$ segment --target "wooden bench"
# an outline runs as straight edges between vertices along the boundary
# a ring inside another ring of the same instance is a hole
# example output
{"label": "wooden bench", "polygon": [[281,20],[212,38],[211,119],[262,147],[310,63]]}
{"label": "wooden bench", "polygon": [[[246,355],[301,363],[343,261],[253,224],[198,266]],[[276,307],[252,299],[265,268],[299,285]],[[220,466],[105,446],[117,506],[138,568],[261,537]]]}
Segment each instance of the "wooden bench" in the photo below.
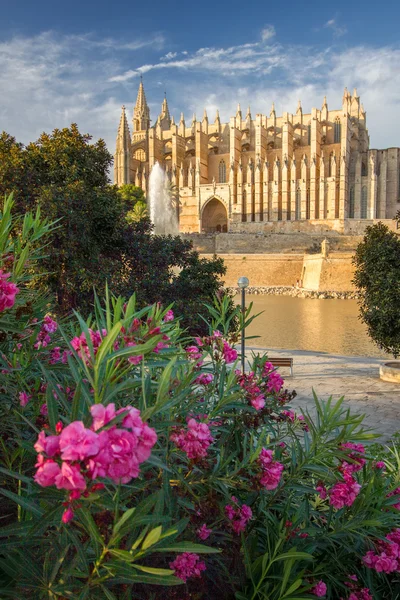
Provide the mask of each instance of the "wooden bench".
{"label": "wooden bench", "polygon": [[275,367],[289,367],[291,371],[291,375],[293,378],[293,358],[284,358],[274,357],[272,358],[268,357],[268,362],[272,364]]}

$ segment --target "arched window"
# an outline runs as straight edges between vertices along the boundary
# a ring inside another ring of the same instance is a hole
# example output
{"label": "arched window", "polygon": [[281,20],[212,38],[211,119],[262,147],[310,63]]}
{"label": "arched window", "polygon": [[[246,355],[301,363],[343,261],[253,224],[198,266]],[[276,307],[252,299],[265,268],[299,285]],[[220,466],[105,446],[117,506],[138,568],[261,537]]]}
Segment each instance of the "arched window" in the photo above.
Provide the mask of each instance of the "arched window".
{"label": "arched window", "polygon": [[362,189],[361,198],[361,218],[366,220],[367,216],[367,187],[363,185]]}
{"label": "arched window", "polygon": [[340,119],[341,118],[337,117],[334,124],[334,143],[340,143],[341,141],[341,126]]}
{"label": "arched window", "polygon": [[311,125],[310,123],[307,127],[307,145],[311,146]]}
{"label": "arched window", "polygon": [[310,190],[308,187],[306,194],[306,219],[310,219]]}
{"label": "arched window", "polygon": [[295,218],[296,220],[300,220],[301,218],[301,191],[299,187],[296,191],[296,196],[295,201],[296,199],[295,206]]}
{"label": "arched window", "polygon": [[226,166],[225,161],[221,160],[219,164],[219,183],[225,183],[226,181]]}
{"label": "arched window", "polygon": [[355,206],[355,191],[353,185],[350,189],[349,204],[349,218],[354,218]]}
{"label": "arched window", "polygon": [[146,160],[146,155],[144,150],[143,149],[139,149],[135,151],[134,157],[135,159],[141,161],[141,162],[145,162]]}
{"label": "arched window", "polygon": [[242,222],[246,222],[247,220],[247,196],[246,189],[243,189],[242,196]]}
{"label": "arched window", "polygon": [[365,162],[362,162],[361,172],[361,176],[367,176],[368,172],[367,171],[367,167]]}

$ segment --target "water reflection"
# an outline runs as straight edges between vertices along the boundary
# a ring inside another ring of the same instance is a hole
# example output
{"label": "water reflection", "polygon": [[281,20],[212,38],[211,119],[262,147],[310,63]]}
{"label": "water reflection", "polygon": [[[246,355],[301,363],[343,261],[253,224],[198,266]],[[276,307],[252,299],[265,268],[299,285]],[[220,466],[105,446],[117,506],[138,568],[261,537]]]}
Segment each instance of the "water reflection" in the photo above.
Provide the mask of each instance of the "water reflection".
{"label": "water reflection", "polygon": [[[358,303],[354,300],[325,300],[294,298],[286,296],[247,295],[247,306],[252,300],[254,313],[265,311],[251,325],[246,332],[248,336],[260,336],[256,339],[249,340],[247,345],[271,348],[282,348],[304,350],[321,351],[336,354],[381,357],[387,356],[375,346],[368,336],[366,328],[358,318]],[[239,303],[239,295],[235,298]]]}

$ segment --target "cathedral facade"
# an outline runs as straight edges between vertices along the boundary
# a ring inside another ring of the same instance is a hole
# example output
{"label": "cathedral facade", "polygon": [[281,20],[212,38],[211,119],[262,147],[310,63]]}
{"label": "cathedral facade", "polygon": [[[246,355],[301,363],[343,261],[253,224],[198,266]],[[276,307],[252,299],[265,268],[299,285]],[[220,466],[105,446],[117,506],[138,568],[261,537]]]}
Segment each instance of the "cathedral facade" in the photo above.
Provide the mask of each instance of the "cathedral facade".
{"label": "cathedral facade", "polygon": [[160,115],[153,127],[142,81],[133,113],[132,135],[123,106],[118,132],[114,165],[114,180],[118,186],[131,182],[147,191],[151,168],[157,161],[164,168],[170,181],[179,191],[179,228],[183,233],[218,232],[309,231],[316,229],[359,233],[374,220],[392,219],[400,208],[400,148],[370,149],[365,112],[355,89],[352,95],[345,88],[341,108],[330,111],[325,97],[321,109],[312,108],[311,113],[303,113],[300,101],[294,114],[286,113],[277,117],[273,104],[269,115],[257,114],[254,120],[249,109],[243,114],[239,105],[228,123],[221,123],[218,112],[212,122],[205,111],[201,121],[195,117],[187,124],[182,113],[178,124],[170,115],[167,99],[163,101]]}

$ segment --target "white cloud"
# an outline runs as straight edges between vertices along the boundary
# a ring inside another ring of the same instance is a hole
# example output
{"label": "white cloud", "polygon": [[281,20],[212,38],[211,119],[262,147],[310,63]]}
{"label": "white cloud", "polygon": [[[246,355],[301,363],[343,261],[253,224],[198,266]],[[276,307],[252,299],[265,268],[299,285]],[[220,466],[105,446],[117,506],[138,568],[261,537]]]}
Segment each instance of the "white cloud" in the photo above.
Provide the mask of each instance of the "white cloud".
{"label": "white cloud", "polygon": [[333,33],[334,37],[338,38],[346,34],[348,29],[344,26],[342,26],[337,23],[337,19],[333,18],[329,20],[322,26],[325,28],[330,29]]}
{"label": "white cloud", "polygon": [[170,60],[176,57],[179,54],[176,52],[172,52],[170,51],[159,60]]}
{"label": "white cloud", "polygon": [[267,41],[274,37],[276,34],[275,27],[272,25],[265,25],[261,32],[261,38],[263,42]]}
{"label": "white cloud", "polygon": [[372,147],[400,146],[400,122],[398,118],[400,103],[400,47],[389,46],[377,48],[370,45],[341,48],[336,47],[320,49],[311,46],[256,42],[227,47],[201,48],[193,52],[178,52],[177,56],[158,62],[151,62],[151,45],[136,53],[138,40],[128,49],[131,42],[111,39],[97,40],[93,35],[75,36],[59,36],[48,32],[30,38],[16,37],[0,43],[0,71],[2,75],[2,87],[0,97],[0,130],[4,129],[25,143],[37,138],[40,133],[77,122],[81,130],[90,132],[95,138],[103,137],[113,152],[121,105],[126,103],[130,113],[135,100],[139,74],[146,74],[145,86],[154,123],[162,100],[157,94],[158,82],[165,77],[168,82],[168,99],[171,112],[177,117],[181,112],[202,114],[205,106],[212,121],[218,107],[225,122],[235,112],[237,101],[241,102],[243,110],[250,103],[253,116],[258,112],[269,114],[271,103],[275,101],[277,113],[295,111],[298,98],[302,100],[303,112],[309,112],[313,106],[320,107],[326,93],[330,109],[340,108],[343,89],[357,87],[367,113]]}

